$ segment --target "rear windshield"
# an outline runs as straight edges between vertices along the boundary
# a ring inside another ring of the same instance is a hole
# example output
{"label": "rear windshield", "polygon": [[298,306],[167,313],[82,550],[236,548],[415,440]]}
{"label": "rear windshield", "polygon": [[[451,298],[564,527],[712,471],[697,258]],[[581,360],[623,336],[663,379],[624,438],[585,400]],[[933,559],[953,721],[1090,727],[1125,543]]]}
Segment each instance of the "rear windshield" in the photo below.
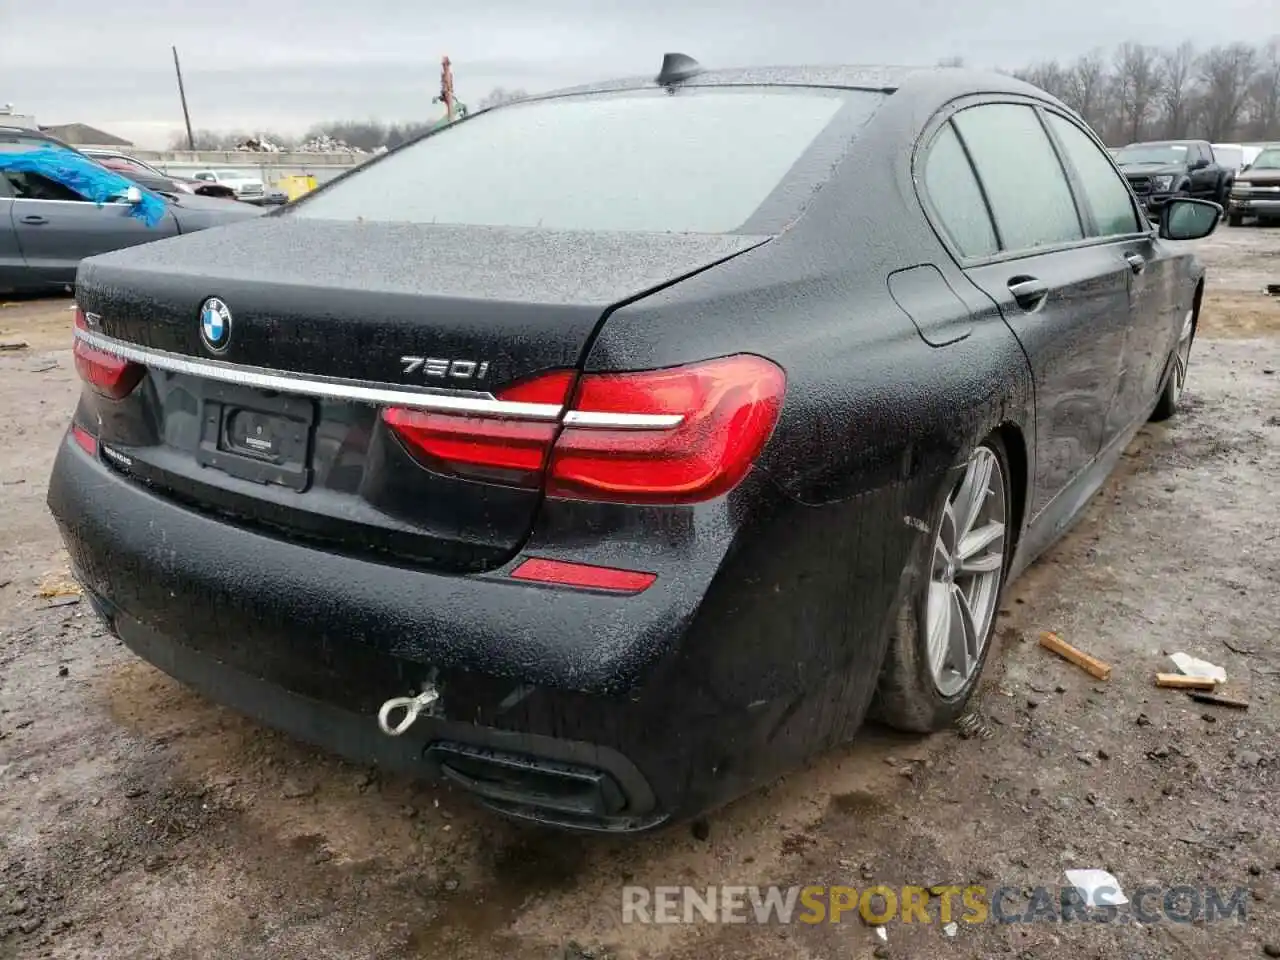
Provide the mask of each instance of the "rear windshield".
{"label": "rear windshield", "polygon": [[1116,156],[1118,162],[1124,164],[1139,164],[1143,163],[1154,164],[1178,164],[1186,161],[1188,149],[1186,145],[1174,144],[1145,144],[1123,147]]}
{"label": "rear windshield", "polygon": [[658,89],[568,97],[514,104],[462,121],[380,159],[302,200],[292,213],[305,218],[602,231],[722,233],[739,231],[767,204],[771,219],[792,220],[884,98],[884,93],[778,87],[689,88],[672,95]]}

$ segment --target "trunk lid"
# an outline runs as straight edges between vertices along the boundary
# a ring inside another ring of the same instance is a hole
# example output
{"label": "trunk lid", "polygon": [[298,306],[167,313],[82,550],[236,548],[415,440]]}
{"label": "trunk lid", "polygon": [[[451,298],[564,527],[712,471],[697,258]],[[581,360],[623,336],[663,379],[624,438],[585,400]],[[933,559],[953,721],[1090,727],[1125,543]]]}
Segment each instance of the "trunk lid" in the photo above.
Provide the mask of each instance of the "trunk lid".
{"label": "trunk lid", "polygon": [[[267,217],[86,260],[77,279],[77,302],[91,318],[89,334],[150,367],[142,385],[119,403],[85,391],[90,423],[99,418],[102,460],[163,494],[237,523],[350,551],[376,553],[448,569],[482,569],[503,563],[520,545],[533,523],[539,491],[447,475],[424,466],[380,418],[376,402],[399,402],[385,397],[484,398],[544,370],[577,367],[606,310],[757,246],[766,238],[731,235],[604,234],[291,219],[288,215]],[[215,297],[230,311],[230,335],[220,353],[210,350],[201,337],[201,307]]]}

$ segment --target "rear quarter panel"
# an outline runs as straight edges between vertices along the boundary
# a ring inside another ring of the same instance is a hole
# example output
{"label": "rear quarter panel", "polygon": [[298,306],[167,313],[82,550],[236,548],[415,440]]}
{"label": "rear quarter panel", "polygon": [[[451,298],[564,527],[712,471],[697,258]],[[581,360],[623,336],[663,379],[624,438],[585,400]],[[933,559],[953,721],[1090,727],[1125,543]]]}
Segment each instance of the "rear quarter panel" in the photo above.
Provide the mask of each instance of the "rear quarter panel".
{"label": "rear quarter panel", "polygon": [[[915,135],[933,111],[908,103],[881,111],[795,225],[770,242],[610,314],[587,354],[586,369],[596,371],[660,367],[739,352],[764,355],[786,370],[787,390],[779,422],[758,464],[783,502],[742,500],[722,517],[733,541],[699,607],[680,655],[682,666],[727,701],[756,696],[777,714],[769,745],[792,758],[816,744],[828,746],[852,735],[869,704],[910,565],[919,562],[940,497],[957,477],[955,466],[984,435],[1005,422],[1029,431],[1032,393],[1026,357],[993,303],[963,277],[919,210],[909,166]],[[967,307],[969,335],[944,347],[931,347],[889,293],[888,274],[918,264],[934,264]]]}
{"label": "rear quarter panel", "polygon": [[[765,245],[611,313],[585,360],[588,371],[664,366],[737,352],[756,353],[777,362],[787,373],[787,393],[780,421],[759,463],[789,495],[806,504],[830,503],[919,477],[940,474],[1001,421],[1030,426],[1033,395],[1025,355],[992,302],[965,278],[938,240],[920,208],[909,166],[916,137],[934,111],[924,96],[895,94],[856,140],[830,180],[814,196],[806,212],[791,228]],[[929,346],[888,291],[889,273],[920,264],[935,265],[969,310],[969,335],[943,347]]]}

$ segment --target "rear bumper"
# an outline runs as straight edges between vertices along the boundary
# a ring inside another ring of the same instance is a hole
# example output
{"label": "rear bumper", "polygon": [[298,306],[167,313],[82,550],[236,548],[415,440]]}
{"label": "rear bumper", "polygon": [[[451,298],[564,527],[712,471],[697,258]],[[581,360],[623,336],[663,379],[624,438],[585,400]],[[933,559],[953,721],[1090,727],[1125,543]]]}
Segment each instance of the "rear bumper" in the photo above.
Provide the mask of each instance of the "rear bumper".
{"label": "rear bumper", "polygon": [[[902,582],[900,574],[922,537],[900,520],[927,512],[933,484],[894,489],[825,508],[804,508],[780,498],[705,580],[700,573],[629,598],[499,582],[493,575],[445,576],[343,556],[243,529],[168,501],[107,467],[68,440],[59,449],[48,497],[77,573],[107,622],[134,651],[181,681],[257,719],[360,762],[377,762],[426,776],[443,773],[503,813],[571,828],[637,830],[704,812],[854,734],[870,703]],[[430,679],[440,689],[442,709],[394,740],[380,733],[375,716],[383,700],[416,692]],[[529,775],[485,780],[493,766],[527,767]]]}
{"label": "rear bumper", "polygon": [[1261,199],[1234,197],[1230,201],[1230,212],[1257,216],[1280,217],[1280,196],[1273,199]]}
{"label": "rear bumper", "polygon": [[[88,593],[98,615],[133,652],[199,693],[272,727],[360,764],[370,764],[411,776],[453,780],[502,814],[572,829],[593,831],[638,832],[661,825],[669,817],[658,805],[646,779],[628,759],[616,751],[599,745],[434,718],[421,720],[401,738],[384,736],[371,717],[329,702],[305,696],[151,629],[92,592]],[[478,763],[494,774],[488,782],[477,782]],[[498,778],[518,764],[525,776]]]}

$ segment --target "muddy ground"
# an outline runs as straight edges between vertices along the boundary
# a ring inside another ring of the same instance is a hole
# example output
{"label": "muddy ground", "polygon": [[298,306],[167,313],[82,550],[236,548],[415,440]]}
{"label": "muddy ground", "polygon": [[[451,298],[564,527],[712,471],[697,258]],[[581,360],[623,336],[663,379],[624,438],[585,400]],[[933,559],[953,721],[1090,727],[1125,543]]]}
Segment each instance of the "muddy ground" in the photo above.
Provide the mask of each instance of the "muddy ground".
{"label": "muddy ground", "polygon": [[[499,822],[455,793],[340,763],[191,694],[105,636],[84,604],[57,594],[66,561],[43,502],[46,474],[78,388],[67,347],[71,316],[65,299],[0,306],[0,340],[29,344],[0,358],[0,956],[70,958],[662,957],[691,958],[1244,958],[1279,955],[1280,900],[1280,521],[1280,302],[1260,290],[1280,278],[1280,230],[1224,229],[1199,247],[1212,273],[1184,411],[1171,425],[1146,427],[1076,530],[1012,587],[978,709],[991,738],[906,738],[868,728],[857,743],[719,812],[703,840],[684,827],[637,839],[570,838]],[[887,926],[885,942],[857,919],[822,925],[622,925],[622,885],[954,883],[1056,889],[1068,867],[1106,867],[1130,893],[1143,885],[1248,887],[1246,922],[963,924],[951,938],[936,923]],[[1151,686],[1163,652],[1180,649],[1222,665],[1251,706],[1244,712],[1208,706]],[[1048,628],[1115,665],[1109,682],[1097,681],[1035,645]]]}

